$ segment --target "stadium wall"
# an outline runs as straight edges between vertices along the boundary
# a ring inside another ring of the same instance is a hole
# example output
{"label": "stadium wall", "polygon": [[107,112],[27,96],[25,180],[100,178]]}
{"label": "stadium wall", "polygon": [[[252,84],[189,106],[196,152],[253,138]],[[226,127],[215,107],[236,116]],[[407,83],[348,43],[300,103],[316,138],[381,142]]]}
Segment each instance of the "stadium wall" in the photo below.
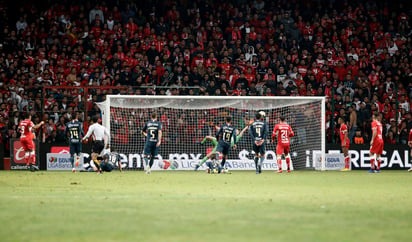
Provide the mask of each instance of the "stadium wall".
{"label": "stadium wall", "polygon": [[[412,167],[409,158],[409,146],[402,144],[384,144],[384,150],[382,156],[382,162],[381,167],[383,170],[388,169],[406,169]],[[369,150],[370,146],[366,144],[360,145],[351,145],[349,151],[349,155],[351,159],[352,170],[365,169],[369,169],[370,165]],[[327,153],[332,153],[341,152],[341,148],[340,145],[334,144],[330,144],[326,146]]]}
{"label": "stadium wall", "polygon": [[[163,154],[161,148],[160,152],[161,158],[155,162],[154,169],[159,170],[170,169],[168,162],[171,162],[176,169],[181,170],[193,170],[195,165],[204,155],[207,147],[199,146],[190,151],[184,146],[173,144],[162,144],[163,150],[174,150],[175,152],[171,154]],[[382,170],[390,169],[397,170],[410,168],[411,164],[409,158],[409,148],[407,145],[391,144],[385,144],[384,151],[382,157]],[[253,154],[241,147],[235,151],[231,151],[228,161],[230,168],[236,170],[250,170],[254,169],[253,164]],[[349,151],[353,170],[370,169],[369,150],[369,145],[352,145]],[[123,165],[129,169],[138,170],[142,169],[143,160],[141,155],[143,146],[138,144],[139,149],[136,149],[136,153],[131,153],[127,154],[119,152],[121,155]],[[67,147],[66,143],[56,143],[52,144],[38,144],[40,148],[38,153],[39,163],[41,170],[46,170],[46,155],[51,152],[52,147],[58,147],[60,146]],[[267,170],[277,169],[273,157],[272,159],[273,149],[268,149],[268,157],[265,168]],[[327,153],[340,153],[340,146],[336,144],[328,144],[326,147]],[[292,157],[305,156],[305,160],[312,160],[311,154],[303,151],[294,153],[294,155],[292,150]],[[4,157],[3,146],[0,149],[0,169],[4,169],[3,165]],[[294,164],[295,167],[304,167],[307,169],[313,169],[311,161],[309,164]],[[91,148],[91,144],[83,144],[83,151],[90,154]],[[12,165],[14,161],[12,155],[12,161]]]}

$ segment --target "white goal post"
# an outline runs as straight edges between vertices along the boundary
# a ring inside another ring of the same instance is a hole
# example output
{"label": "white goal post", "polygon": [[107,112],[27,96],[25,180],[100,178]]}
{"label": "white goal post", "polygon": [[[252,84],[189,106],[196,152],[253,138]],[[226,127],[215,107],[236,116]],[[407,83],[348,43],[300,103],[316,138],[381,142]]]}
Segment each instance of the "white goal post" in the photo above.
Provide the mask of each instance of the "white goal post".
{"label": "white goal post", "polygon": [[[224,122],[224,118],[229,115],[232,117],[234,126],[240,131],[245,127],[248,121],[254,118],[256,112],[265,110],[266,120],[269,125],[269,133],[267,139],[270,140],[274,125],[279,122],[279,117],[284,116],[294,131],[295,136],[291,138],[290,152],[294,169],[314,169],[316,163],[313,159],[315,152],[319,163],[319,152],[321,161],[321,170],[325,170],[325,161],[324,163],[326,141],[325,122],[325,97],[287,97],[211,96],[156,96],[134,95],[107,95],[105,101],[98,104],[102,114],[102,123],[110,132],[112,137],[110,146],[121,154],[123,166],[130,168],[142,169],[142,156],[144,144],[144,137],[140,135],[140,130],[149,119],[151,112],[157,112],[159,121],[163,123],[163,140],[159,150],[159,154],[152,169],[164,169],[193,170],[196,164],[212,149],[212,145],[208,142],[201,144],[205,136],[214,136],[217,128]],[[237,169],[254,170],[252,143],[247,129],[238,143],[238,148],[230,151],[227,163],[230,169]],[[263,170],[278,170],[275,153],[276,149],[275,144],[266,143],[266,158],[264,163]]]}

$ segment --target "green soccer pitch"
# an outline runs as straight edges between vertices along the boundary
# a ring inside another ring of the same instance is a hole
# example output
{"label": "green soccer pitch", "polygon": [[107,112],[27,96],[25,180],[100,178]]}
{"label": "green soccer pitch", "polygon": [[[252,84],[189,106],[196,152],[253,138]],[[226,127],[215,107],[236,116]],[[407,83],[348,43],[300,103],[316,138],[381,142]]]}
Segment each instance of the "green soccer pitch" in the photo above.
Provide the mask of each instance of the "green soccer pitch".
{"label": "green soccer pitch", "polygon": [[365,171],[336,172],[297,171],[290,174],[265,171],[260,175],[256,175],[254,171],[238,172],[231,174],[208,174],[203,171],[195,172],[153,172],[149,176],[140,171],[113,172],[100,175],[92,173],[8,171],[0,171],[0,237],[2,241],[142,241],[323,241],[410,241],[412,228],[412,174],[405,171],[383,171],[379,174],[369,174]]}

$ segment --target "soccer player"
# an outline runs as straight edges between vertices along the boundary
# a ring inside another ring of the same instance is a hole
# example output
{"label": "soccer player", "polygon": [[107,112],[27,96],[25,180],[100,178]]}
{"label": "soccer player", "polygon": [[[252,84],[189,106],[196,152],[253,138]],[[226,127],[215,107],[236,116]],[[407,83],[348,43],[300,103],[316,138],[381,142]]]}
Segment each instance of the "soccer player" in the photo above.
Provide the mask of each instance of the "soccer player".
{"label": "soccer player", "polygon": [[89,128],[87,134],[83,137],[82,141],[88,140],[87,139],[91,136],[93,136],[92,151],[92,161],[91,166],[92,165],[94,171],[102,172],[102,170],[100,166],[100,161],[97,159],[105,147],[109,148],[110,140],[110,134],[105,127],[99,124],[98,121],[98,117],[96,116],[92,118],[92,123]]}
{"label": "soccer player", "polygon": [[[381,159],[381,155],[383,151],[384,141],[383,143],[382,132],[382,125],[380,121],[379,120],[380,118],[378,113],[374,113],[372,119],[372,137],[370,143],[370,155],[371,169],[367,172],[372,173],[379,173],[380,171]],[[375,166],[375,160],[377,164]]]}
{"label": "soccer player", "polygon": [[[215,154],[216,154],[216,150],[217,148],[218,142],[216,138],[212,136],[204,136],[206,137],[202,140],[201,144],[203,144],[207,141],[210,141],[212,144],[214,148],[203,158],[199,164],[196,164],[195,169],[196,172],[208,159],[213,159]],[[248,129],[250,124],[248,124],[240,133],[236,135],[236,144],[243,136],[244,132]],[[235,143],[235,139],[232,139],[231,142],[231,147],[233,147]]]}
{"label": "soccer player", "polygon": [[[220,128],[216,134],[216,138],[218,141],[218,145],[216,151],[219,156],[222,155],[222,160],[221,165],[224,169],[225,167],[226,159],[228,154],[231,147],[232,140],[236,134],[236,128],[231,124],[232,120],[231,116],[227,116],[226,119],[226,124],[223,124]],[[236,149],[236,144],[237,142],[235,138],[233,145],[233,149]]]}
{"label": "soccer player", "polygon": [[100,161],[100,166],[103,172],[111,172],[115,168],[117,164],[120,172],[122,172],[121,162],[121,158],[119,154],[113,149],[111,153],[110,149],[106,149],[102,152],[104,153],[103,155],[98,157],[98,158]]}
{"label": "soccer player", "polygon": [[266,137],[269,132],[267,123],[264,120],[265,114],[266,113],[262,111],[257,113],[256,112],[255,120],[251,125],[249,131],[249,132],[254,143],[253,144],[253,151],[255,152],[255,156],[254,160],[256,169],[256,174],[260,174],[262,172],[261,169],[264,160],[265,150],[265,143]]}
{"label": "soccer player", "polygon": [[70,157],[72,168],[72,172],[76,171],[75,167],[79,165],[80,153],[81,155],[82,149],[82,145],[81,140],[84,135],[83,127],[81,122],[78,121],[79,114],[80,113],[76,112],[75,117],[71,121],[66,124],[66,128],[65,132],[69,139]]}
{"label": "soccer player", "polygon": [[348,130],[344,120],[343,117],[340,116],[338,119],[338,123],[340,126],[340,135],[342,151],[344,155],[345,168],[340,171],[349,171],[349,168],[350,160],[348,152],[350,143],[350,141],[348,137]]}
{"label": "soccer player", "polygon": [[195,171],[197,171],[208,159],[212,159],[212,157],[214,157],[217,148],[218,142],[216,138],[212,136],[205,136],[205,137],[201,142],[201,144],[203,144],[207,141],[211,142],[212,146],[213,144],[213,149],[197,164],[195,166]]}
{"label": "soccer player", "polygon": [[211,160],[211,161],[206,162],[206,166],[207,166],[206,172],[210,174],[221,174],[225,173],[227,174],[231,174],[231,172],[229,170],[225,169],[221,166],[220,162],[215,160]]}
{"label": "soccer player", "polygon": [[278,167],[279,167],[277,172],[282,174],[282,159],[281,161],[282,154],[285,156],[287,165],[287,172],[290,173],[290,164],[291,160],[289,152],[290,146],[290,140],[289,138],[294,136],[294,133],[289,125],[290,124],[287,124],[285,120],[286,120],[284,116],[280,116],[280,123],[275,125],[272,135],[272,142],[273,144],[275,140],[277,137],[277,146],[276,151]]}
{"label": "soccer player", "polygon": [[[409,134],[408,145],[411,149],[410,150],[410,162],[412,162],[412,129],[411,127]],[[408,172],[411,172],[412,170],[412,166],[409,170],[408,168]]]}
{"label": "soccer player", "polygon": [[107,149],[107,151],[103,156],[105,162],[107,163],[111,163],[113,166],[114,168],[117,165],[119,169],[120,172],[122,172],[121,158],[119,153],[115,150],[117,149],[112,149],[110,152],[110,149]]}
{"label": "soccer player", "polygon": [[18,128],[20,132],[20,141],[25,152],[25,158],[26,164],[30,171],[34,172],[35,171],[40,169],[35,165],[36,160],[35,153],[35,145],[33,141],[34,137],[35,137],[33,131],[37,129],[42,125],[45,123],[42,121],[36,125],[31,121],[31,114],[26,112],[25,119],[20,122]]}
{"label": "soccer player", "polygon": [[161,143],[162,135],[162,126],[161,122],[157,121],[157,114],[152,112],[151,116],[151,120],[145,123],[145,124],[142,130],[141,129],[141,134],[145,136],[146,138],[146,142],[144,148],[144,157],[146,168],[146,174],[150,174],[152,165],[153,165],[154,159],[158,154],[158,150]]}

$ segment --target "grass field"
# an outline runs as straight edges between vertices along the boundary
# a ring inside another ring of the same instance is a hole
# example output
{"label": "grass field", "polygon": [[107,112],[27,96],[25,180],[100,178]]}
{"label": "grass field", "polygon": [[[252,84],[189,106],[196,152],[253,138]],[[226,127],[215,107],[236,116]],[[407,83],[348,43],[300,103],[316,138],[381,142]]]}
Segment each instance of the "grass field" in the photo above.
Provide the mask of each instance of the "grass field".
{"label": "grass field", "polygon": [[183,241],[412,241],[412,174],[402,171],[384,171],[379,174],[369,174],[364,171],[356,171],[344,173],[332,172],[297,171],[290,174],[277,174],[267,171],[257,176],[253,171],[211,175],[204,172],[152,172],[151,176],[137,171],[106,173],[102,175],[89,173],[51,172],[1,171],[0,176],[0,241]]}

